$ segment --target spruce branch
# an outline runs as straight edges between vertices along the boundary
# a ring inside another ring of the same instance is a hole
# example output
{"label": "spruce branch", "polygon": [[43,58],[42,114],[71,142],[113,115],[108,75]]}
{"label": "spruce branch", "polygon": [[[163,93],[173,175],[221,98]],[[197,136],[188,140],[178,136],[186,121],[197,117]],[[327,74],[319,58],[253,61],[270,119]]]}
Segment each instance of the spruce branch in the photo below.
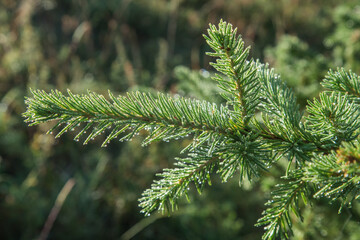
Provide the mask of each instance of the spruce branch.
{"label": "spruce branch", "polygon": [[258,131],[263,138],[263,140],[269,144],[273,150],[273,151],[277,153],[279,158],[286,155],[289,160],[289,167],[292,160],[295,158],[297,164],[301,164],[306,160],[310,160],[312,151],[322,151],[322,146],[314,144],[314,137],[304,126],[302,122],[302,115],[293,92],[281,80],[279,75],[275,73],[274,69],[270,69],[267,65],[256,62],[257,70],[257,75],[260,82],[260,90],[259,95],[260,103],[257,107],[261,113],[261,119],[253,118],[252,121],[252,126]]}
{"label": "spruce branch", "polygon": [[[258,64],[258,77],[260,81],[261,85],[261,92],[260,90],[261,101],[260,108],[262,112],[273,118],[277,121],[279,121],[284,128],[288,128],[293,131],[288,135],[296,136],[300,135],[298,133],[302,128],[300,124],[302,116],[299,110],[295,95],[286,85],[281,79],[279,75],[275,73],[274,69],[270,69],[267,65]],[[292,139],[284,136],[286,139],[290,140]]]}
{"label": "spruce branch", "polygon": [[272,199],[267,202],[266,205],[269,206],[263,213],[264,216],[258,220],[257,226],[265,226],[264,228],[266,231],[262,238],[265,240],[271,240],[279,238],[284,239],[288,239],[292,231],[292,224],[291,213],[294,213],[298,218],[302,219],[300,207],[300,198],[306,204],[307,204],[309,193],[308,185],[302,178],[303,175],[301,171],[295,171],[283,178],[286,182],[275,186],[276,190],[272,191]]}
{"label": "spruce branch", "polygon": [[210,56],[217,57],[216,62],[211,64],[216,70],[226,76],[216,74],[214,78],[218,83],[218,86],[228,94],[221,94],[228,102],[228,103],[234,107],[234,111],[240,115],[246,125],[255,112],[256,107],[259,102],[258,98],[259,86],[259,81],[257,81],[255,62],[246,60],[248,59],[250,47],[244,49],[244,43],[241,38],[241,36],[236,36],[237,28],[233,29],[232,25],[221,20],[217,28],[215,25],[209,24],[208,36],[204,35],[204,37],[209,46],[215,51],[211,53],[206,53]]}
{"label": "spruce branch", "polygon": [[334,201],[340,200],[341,205],[339,212],[339,214],[344,206],[349,205],[355,200],[360,199],[360,146],[358,142],[350,143],[343,142],[336,152],[334,150],[329,154],[319,154],[315,155],[312,162],[305,167],[303,179],[308,182],[314,185],[317,190],[313,197],[318,198],[324,197],[329,199],[333,202]]}
{"label": "spruce branch", "polygon": [[[68,96],[63,95],[60,91],[52,91],[48,93],[38,90],[32,91],[33,97],[26,100],[28,108],[24,114],[26,121],[33,125],[39,124],[47,121],[58,120],[58,122],[49,132],[57,128],[61,129],[56,136],[58,137],[68,130],[73,130],[78,127],[83,129],[74,137],[77,140],[88,131],[92,131],[85,140],[84,144],[102,133],[109,128],[112,129],[103,144],[103,146],[127,130],[131,132],[123,137],[119,140],[129,140],[141,130],[145,129],[149,131],[149,136],[145,139],[144,144],[148,144],[153,141],[160,140],[166,140],[185,137],[190,134],[194,134],[195,138],[193,147],[209,140],[214,141],[221,141],[232,136],[236,139],[241,129],[241,124],[232,116],[230,111],[224,106],[219,107],[215,105],[204,101],[200,101],[181,98],[174,98],[160,93],[155,97],[150,94],[137,92],[129,93],[125,96],[114,97],[109,91],[111,102],[101,95],[90,93],[87,95],[76,95],[68,91]],[[86,124],[82,128],[80,124]]]}
{"label": "spruce branch", "polygon": [[139,199],[140,204],[138,205],[143,209],[140,211],[148,215],[155,210],[159,210],[163,212],[168,212],[168,213],[177,209],[178,199],[185,194],[189,202],[188,192],[190,189],[189,184],[193,181],[197,190],[201,195],[203,187],[206,182],[211,186],[211,181],[210,174],[217,168],[218,162],[218,157],[216,153],[209,153],[209,149],[203,148],[197,148],[194,152],[190,153],[187,158],[177,158],[175,165],[178,168],[168,169],[164,169],[163,173],[157,174],[157,176],[162,178],[159,180],[155,180],[150,189],[146,190],[142,195],[142,198]]}
{"label": "spruce branch", "polygon": [[[228,95],[223,95],[230,105],[234,106],[234,113],[240,115],[239,119],[244,119],[244,125],[247,126],[251,119],[253,124],[264,138],[278,147],[275,151],[290,154],[289,160],[294,156],[301,155],[296,159],[307,158],[308,153],[301,152],[299,146],[303,146],[307,149],[312,150],[318,148],[308,141],[312,137],[304,129],[301,122],[302,117],[295,97],[292,91],[280,80],[280,76],[276,74],[273,69],[269,69],[267,65],[260,64],[251,59],[247,60],[249,53],[249,48],[244,49],[244,43],[240,36],[236,36],[237,28],[233,29],[232,25],[226,22],[220,21],[218,28],[214,25],[210,24],[208,32],[208,36],[203,35],[208,44],[215,52],[207,54],[217,58],[216,63],[212,63],[215,69],[224,75],[216,75],[214,79],[218,82],[219,87],[225,91]],[[261,123],[252,118],[257,111],[261,111],[264,115]]]}
{"label": "spruce branch", "polygon": [[336,70],[338,71],[329,70],[328,73],[322,83],[323,86],[328,89],[334,91],[340,92],[346,94],[347,94],[352,97],[352,98],[358,105],[360,102],[360,76],[359,76],[351,71],[352,70],[347,71],[346,72],[344,68],[340,68]]}
{"label": "spruce branch", "polygon": [[308,102],[307,110],[309,114],[306,119],[306,123],[309,130],[320,139],[317,141],[321,142],[324,147],[337,148],[341,142],[345,140],[348,141],[354,140],[359,134],[360,121],[359,117],[360,113],[356,107],[354,107],[354,102],[351,102],[347,94],[343,95],[339,92],[337,93],[333,92],[329,94],[322,92],[319,100],[316,99],[312,102]]}
{"label": "spruce branch", "polygon": [[275,135],[285,141],[289,142],[293,142],[306,136],[304,129],[301,123],[302,115],[293,92],[281,80],[279,75],[275,73],[274,69],[269,69],[267,65],[258,64],[258,75],[261,85],[261,89],[260,93],[261,99],[260,109],[263,114],[263,121],[269,132]]}
{"label": "spruce branch", "polygon": [[[224,182],[238,173],[240,177],[240,184],[245,177],[250,180],[261,175],[274,161],[284,156],[288,157],[289,165],[282,183],[277,185],[258,225],[265,226],[265,233],[262,239],[288,239],[292,230],[291,211],[301,219],[301,198],[305,204],[314,195],[311,191],[316,188],[314,197],[326,197],[336,200],[340,199],[344,205],[360,198],[359,185],[360,181],[359,106],[360,100],[359,77],[350,71],[339,69],[335,72],[330,70],[322,84],[331,91],[320,94],[319,100],[315,99],[308,103],[304,119],[293,93],[281,80],[279,75],[265,64],[249,59],[249,48],[244,48],[244,43],[232,25],[221,20],[218,26],[210,24],[208,32],[204,37],[213,51],[209,55],[217,58],[213,66],[218,72],[213,79],[223,91],[222,95],[227,102],[225,106],[203,101],[174,97],[161,93],[153,95],[148,93],[132,92],[116,97],[110,91],[108,98],[92,92],[81,95],[73,94],[69,90],[67,96],[56,90],[49,93],[39,90],[31,90],[32,97],[26,98],[27,110],[24,114],[29,125],[35,125],[50,121],[57,122],[49,132],[58,131],[56,137],[75,129],[79,129],[75,141],[85,136],[84,145],[101,134],[106,136],[102,146],[106,146],[112,139],[129,140],[143,130],[148,130],[148,135],[143,142],[143,146],[160,139],[165,141],[192,136],[192,143],[182,151],[188,155],[183,158],[177,158],[174,169],[165,169],[143,194],[139,204],[143,213],[148,214],[157,209],[164,212],[170,212],[177,208],[178,199],[183,195],[187,196],[192,182],[200,194],[206,184],[211,184],[210,174],[218,173]],[[293,159],[297,163],[291,171]]]}
{"label": "spruce branch", "polygon": [[358,142],[350,143],[343,142],[340,148],[336,151],[332,150],[330,154],[319,153],[314,155],[311,162],[309,162],[301,169],[297,169],[284,178],[285,183],[277,185],[275,191],[272,192],[273,198],[266,204],[269,206],[264,212],[262,218],[258,220],[258,226],[265,225],[265,233],[262,239],[274,239],[277,237],[284,239],[288,239],[291,233],[292,221],[290,213],[293,212],[297,217],[301,219],[300,198],[306,205],[310,197],[319,198],[329,198],[332,202],[340,200],[341,205],[339,210],[339,214],[343,207],[350,205],[354,201],[360,199],[360,145]]}
{"label": "spruce branch", "polygon": [[249,135],[247,136],[241,136],[239,140],[235,141],[230,140],[225,143],[218,143],[212,146],[207,145],[196,149],[188,154],[187,158],[177,158],[175,165],[178,168],[170,169],[165,169],[163,173],[157,175],[161,180],[155,180],[150,189],[146,190],[139,200],[142,211],[147,215],[157,209],[163,212],[170,212],[177,209],[178,199],[184,194],[189,201],[188,192],[190,189],[190,183],[193,182],[198,192],[201,194],[205,183],[211,184],[210,174],[215,172],[219,174],[224,182],[233,177],[235,173],[239,172],[239,178],[240,184],[244,178],[252,179],[255,176],[259,176],[259,171],[265,170],[271,162],[270,152],[264,149],[262,143],[254,136]]}

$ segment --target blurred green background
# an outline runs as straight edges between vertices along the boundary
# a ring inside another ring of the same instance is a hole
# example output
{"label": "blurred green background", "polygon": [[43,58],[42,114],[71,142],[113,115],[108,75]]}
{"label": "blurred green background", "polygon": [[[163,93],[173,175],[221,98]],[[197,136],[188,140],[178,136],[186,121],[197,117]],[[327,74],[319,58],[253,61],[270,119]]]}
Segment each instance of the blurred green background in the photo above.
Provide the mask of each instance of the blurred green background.
{"label": "blurred green background", "polygon": [[[186,145],[186,140],[173,143],[155,143],[143,149],[140,145],[144,136],[140,135],[129,143],[113,142],[106,148],[100,148],[101,138],[85,146],[72,140],[76,133],[67,133],[60,140],[45,134],[51,124],[28,128],[20,115],[25,111],[24,96],[29,96],[29,88],[71,90],[76,93],[85,93],[89,90],[107,94],[108,88],[119,95],[131,90],[162,91],[221,103],[216,87],[210,79],[213,70],[209,65],[210,58],[204,54],[209,50],[202,36],[210,22],[216,24],[221,18],[235,25],[247,44],[252,46],[252,56],[270,64],[297,94],[302,107],[309,98],[316,97],[321,88],[319,83],[329,68],[344,67],[360,74],[360,5],[358,0],[301,0],[280,0],[276,1],[252,0],[103,0],[0,0],[0,239],[256,239],[260,239],[264,230],[254,226],[274,185],[285,172],[281,162],[255,183],[244,183],[240,188],[237,178],[223,185],[215,175],[213,184],[200,197],[194,191],[191,204],[184,201],[179,210],[170,217],[155,213],[146,218],[140,213],[137,200],[161,169],[172,166],[174,157],[179,156],[179,150]],[[313,206],[304,206],[304,223],[294,222],[294,239],[360,239],[360,206],[356,204],[337,215],[338,205],[325,200],[314,200]]]}

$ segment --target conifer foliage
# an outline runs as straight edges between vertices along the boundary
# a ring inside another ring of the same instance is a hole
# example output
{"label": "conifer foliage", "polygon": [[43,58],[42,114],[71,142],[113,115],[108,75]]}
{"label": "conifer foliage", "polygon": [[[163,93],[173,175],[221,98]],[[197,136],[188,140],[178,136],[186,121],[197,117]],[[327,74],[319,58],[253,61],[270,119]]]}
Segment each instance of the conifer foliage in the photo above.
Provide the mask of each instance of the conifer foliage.
{"label": "conifer foliage", "polygon": [[231,24],[221,21],[218,26],[211,24],[204,38],[213,51],[207,54],[217,59],[212,65],[218,73],[213,77],[221,90],[221,94],[226,101],[226,105],[218,105],[209,102],[170,96],[162,93],[155,94],[136,92],[130,92],[123,96],[116,97],[110,91],[108,98],[92,92],[84,95],[77,95],[69,92],[65,95],[56,90],[47,93],[41,90],[31,90],[32,97],[26,98],[27,110],[24,114],[29,125],[35,125],[50,121],[56,121],[55,125],[49,132],[57,131],[56,138],[70,130],[78,130],[75,140],[83,139],[84,145],[99,135],[106,135],[103,147],[116,137],[121,141],[132,139],[141,130],[149,131],[143,145],[160,140],[167,141],[180,138],[191,138],[192,142],[182,151],[186,157],[176,159],[175,168],[164,170],[143,194],[139,201],[143,213],[147,215],[156,210],[170,212],[176,209],[178,199],[183,196],[188,196],[192,182],[200,194],[206,184],[211,185],[211,174],[218,174],[224,182],[236,174],[240,176],[240,184],[245,178],[251,180],[256,176],[260,177],[276,160],[287,158],[289,166],[281,182],[272,193],[272,197],[257,225],[266,227],[263,239],[288,238],[292,232],[293,215],[301,219],[301,206],[314,198],[326,197],[334,201],[339,199],[344,206],[360,198],[360,145],[358,139],[360,122],[359,117],[359,76],[343,69],[330,70],[323,83],[328,90],[320,94],[320,98],[309,102],[305,114],[301,113],[295,97],[291,90],[281,81],[280,76],[267,66],[249,58],[249,48],[244,48],[244,43]]}

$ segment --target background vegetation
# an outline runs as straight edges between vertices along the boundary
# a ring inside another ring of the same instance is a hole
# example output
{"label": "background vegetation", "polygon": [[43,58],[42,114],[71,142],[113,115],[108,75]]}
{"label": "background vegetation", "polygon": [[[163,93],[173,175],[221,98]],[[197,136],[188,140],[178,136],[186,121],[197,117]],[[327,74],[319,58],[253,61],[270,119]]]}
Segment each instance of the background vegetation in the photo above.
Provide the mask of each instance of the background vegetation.
{"label": "background vegetation", "polygon": [[[75,93],[83,93],[88,89],[101,93],[110,89],[118,95],[128,90],[169,91],[175,94],[221,101],[210,79],[212,68],[208,65],[209,59],[204,53],[209,50],[202,36],[209,23],[216,23],[222,18],[238,27],[247,45],[252,45],[252,56],[272,65],[297,93],[300,103],[305,103],[306,99],[316,97],[320,87],[318,83],[330,67],[343,66],[360,74],[360,4],[355,0],[338,1],[334,0],[306,1],[290,0],[275,1],[255,0],[212,1],[194,0],[110,0],[106,1],[0,0],[0,239],[9,239],[135,239],[260,239],[263,229],[252,226],[260,216],[273,185],[284,172],[281,162],[261,181],[239,187],[236,179],[226,184],[216,182],[200,196],[195,196],[190,205],[185,203],[174,216],[168,217],[156,213],[145,219],[139,212],[137,199],[145,189],[149,187],[155,174],[172,163],[183,142],[151,144],[148,148],[140,148],[141,136],[128,143],[113,142],[106,148],[100,148],[101,138],[85,146],[72,140],[73,134],[64,135],[60,141],[47,133],[48,126],[26,127],[21,116],[25,110],[24,99],[30,88],[71,90]],[[313,208],[304,210],[304,222],[295,224],[295,239],[360,239],[360,207],[357,203],[338,216],[336,202],[330,208],[324,200],[318,200]],[[193,81],[199,77],[202,81]]]}

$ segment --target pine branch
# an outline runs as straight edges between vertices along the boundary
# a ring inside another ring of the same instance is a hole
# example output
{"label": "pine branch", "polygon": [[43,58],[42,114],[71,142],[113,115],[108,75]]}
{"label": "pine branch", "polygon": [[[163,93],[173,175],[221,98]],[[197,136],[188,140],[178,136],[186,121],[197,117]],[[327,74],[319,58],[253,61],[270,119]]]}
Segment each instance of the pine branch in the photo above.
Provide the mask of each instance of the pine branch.
{"label": "pine branch", "polygon": [[271,153],[263,148],[263,144],[257,140],[256,136],[247,135],[249,136],[241,136],[239,140],[235,141],[227,141],[226,144],[218,142],[211,146],[207,145],[200,148],[196,148],[194,152],[190,152],[187,158],[178,158],[175,164],[178,168],[170,169],[165,169],[163,173],[156,175],[162,179],[154,181],[150,188],[143,193],[143,197],[139,200],[142,211],[147,215],[157,209],[163,212],[170,212],[177,209],[177,201],[182,195],[186,195],[189,201],[188,192],[190,189],[189,184],[193,182],[200,195],[205,183],[211,184],[210,174],[216,171],[224,182],[233,177],[235,173],[239,172],[239,179],[240,184],[244,178],[251,179],[255,176],[259,176],[259,171],[265,170],[271,162]]}
{"label": "pine branch", "polygon": [[211,186],[210,172],[211,174],[218,164],[218,158],[215,153],[209,153],[209,149],[198,148],[186,158],[178,158],[175,164],[178,168],[170,169],[164,169],[163,173],[156,175],[162,179],[158,180],[155,180],[150,189],[146,190],[142,195],[142,198],[139,199],[140,204],[138,205],[142,208],[142,212],[148,215],[155,210],[159,210],[163,212],[170,212],[177,209],[178,199],[183,195],[185,195],[189,201],[188,192],[190,190],[189,185],[193,181],[200,195],[206,182]]}
{"label": "pine branch", "polygon": [[306,205],[307,203],[307,197],[309,193],[308,187],[306,182],[302,180],[302,176],[303,176],[301,171],[292,172],[288,177],[285,177],[286,183],[280,184],[277,185],[275,190],[272,193],[272,199],[265,204],[269,206],[263,213],[264,216],[258,220],[257,226],[265,226],[264,228],[266,231],[262,238],[265,240],[271,240],[276,239],[279,237],[282,239],[288,239],[290,234],[292,234],[292,225],[291,212],[295,214],[298,218],[302,219],[300,208],[300,200],[301,198]]}
{"label": "pine branch", "polygon": [[358,105],[360,102],[360,76],[359,76],[351,71],[351,70],[347,72],[344,68],[341,68],[336,71],[330,70],[329,71],[322,83],[323,86],[328,89],[334,91],[340,92],[346,94],[347,94],[352,97],[352,98]]}
{"label": "pine branch", "polygon": [[257,80],[255,64],[251,61],[246,60],[248,59],[250,47],[244,49],[244,43],[241,38],[241,36],[236,36],[237,28],[233,29],[232,25],[221,20],[217,29],[215,25],[209,24],[208,36],[204,35],[204,37],[209,46],[215,51],[211,53],[206,53],[210,56],[217,57],[216,63],[211,63],[212,66],[219,72],[225,75],[225,77],[217,74],[214,78],[218,83],[219,87],[224,90],[227,94],[222,94],[229,104],[233,106],[236,113],[239,113],[245,124],[246,125],[255,112],[255,108],[259,102],[258,98],[259,86],[259,82]]}
{"label": "pine branch", "polygon": [[[312,195],[316,198],[324,197],[332,201],[341,200],[341,205],[339,214],[344,206],[349,205],[354,201],[360,199],[360,144],[356,142],[353,144],[347,143],[343,143],[336,153],[333,151],[329,154],[316,154],[310,163],[309,161],[302,170],[297,170],[285,178],[286,183],[277,185],[276,190],[272,192],[273,198],[266,204],[269,206],[263,214],[264,216],[258,220],[258,226],[266,225],[265,228],[266,231],[262,239],[275,239],[277,236],[285,239],[289,239],[289,233],[291,233],[292,223],[290,212],[292,212],[302,220],[299,204],[300,197],[306,205],[309,197]],[[318,189],[314,194],[311,193],[310,189]]]}
{"label": "pine branch", "polygon": [[[279,75],[275,73],[274,69],[269,69],[267,65],[258,64],[258,77],[260,81],[261,85],[261,89],[260,94],[262,100],[260,106],[261,111],[265,113],[278,121],[283,126],[279,128],[287,128],[291,130],[291,132],[285,135],[281,135],[285,138],[283,139],[291,140],[299,135],[302,130],[301,121],[302,115],[299,110],[299,107],[296,101],[293,91],[291,91],[281,79]],[[267,126],[271,131],[271,125]]]}
{"label": "pine branch", "polygon": [[[359,113],[357,109],[346,94],[324,93],[320,93],[320,101],[315,99],[314,102],[310,102],[307,108],[309,115],[306,119],[306,124],[304,128],[301,123],[301,116],[297,111],[292,116],[291,109],[297,109],[295,100],[285,88],[278,90],[282,84],[277,84],[272,80],[271,73],[267,72],[266,77],[259,77],[260,80],[266,79],[263,92],[266,100],[264,105],[260,105],[267,114],[263,117],[264,123],[267,129],[263,128],[263,132],[268,131],[269,136],[275,135],[275,143],[279,138],[289,142],[294,141],[294,136],[301,140],[299,148],[303,151],[306,149],[304,143],[311,142],[317,147],[315,148],[308,144],[309,150],[307,155],[312,152],[326,152],[319,154],[305,165],[305,171],[297,170],[295,173],[289,174],[291,181],[277,186],[277,190],[273,191],[273,199],[268,202],[269,208],[264,212],[264,216],[258,221],[258,225],[266,225],[266,231],[262,239],[274,239],[277,237],[288,239],[292,229],[291,210],[301,219],[299,204],[300,196],[305,204],[310,194],[308,188],[309,184],[320,190],[313,196],[318,197],[332,197],[334,201],[340,197],[351,195],[350,202],[359,197],[358,188],[354,186],[355,181],[359,182],[358,176],[354,176],[344,179],[344,176],[339,175],[340,171],[348,172],[335,166],[334,156],[325,154],[332,149],[336,149],[342,141],[351,141],[357,138],[359,126]],[[299,159],[310,159],[302,155]],[[281,102],[285,99],[290,99],[290,102]],[[343,78],[348,77],[343,75],[340,80],[344,82]],[[260,130],[262,126],[257,123]],[[282,98],[283,94],[288,96]],[[268,114],[274,118],[269,118]],[[287,133],[286,130],[292,131]]]}
{"label": "pine branch", "polygon": [[355,200],[360,199],[360,146],[358,142],[352,144],[344,142],[338,150],[326,155],[320,154],[315,155],[312,163],[308,164],[305,169],[303,179],[308,182],[314,184],[317,191],[314,195],[314,197],[319,198],[324,197],[329,199],[332,201],[340,200],[341,206],[338,213],[340,213],[343,206],[350,205]]}
{"label": "pine branch", "polygon": [[307,122],[306,123],[309,130],[313,135],[319,137],[318,142],[330,149],[337,148],[342,141],[352,141],[359,135],[360,119],[359,120],[360,113],[356,107],[354,107],[354,102],[351,102],[347,95],[343,95],[340,93],[336,93],[332,92],[330,95],[324,92],[320,94],[320,100],[314,99],[314,102],[308,102],[307,110],[310,115],[306,118]]}
{"label": "pine branch", "polygon": [[210,24],[208,35],[204,37],[209,45],[215,52],[207,54],[219,58],[216,62],[212,64],[216,70],[226,76],[216,75],[215,79],[218,83],[219,87],[228,94],[223,96],[229,104],[233,105],[235,114],[240,114],[239,118],[244,119],[244,124],[246,127],[258,109],[264,113],[262,121],[262,124],[253,119],[254,125],[263,137],[275,146],[277,152],[288,153],[290,159],[299,155],[296,160],[309,158],[307,153],[300,151],[301,146],[310,152],[319,147],[311,143],[312,139],[310,134],[306,132],[301,123],[302,114],[301,114],[293,92],[280,80],[279,76],[275,74],[273,69],[270,69],[265,65],[260,64],[252,60],[247,60],[249,53],[249,48],[244,49],[244,44],[240,36],[236,37],[236,31],[231,24],[221,21],[218,27]]}
{"label": "pine branch", "polygon": [[[267,66],[248,58],[250,48],[244,48],[244,43],[231,24],[221,21],[217,27],[211,24],[205,39],[214,52],[207,54],[219,58],[212,64],[219,73],[214,78],[223,91],[222,95],[227,102],[226,106],[214,104],[204,101],[173,97],[160,93],[153,95],[148,93],[132,92],[124,96],[115,97],[109,91],[109,99],[97,94],[77,95],[69,91],[67,96],[56,90],[49,93],[39,90],[32,91],[33,96],[26,99],[27,109],[24,115],[31,126],[50,121],[58,122],[49,132],[58,129],[57,137],[70,130],[80,129],[74,140],[86,136],[84,144],[102,134],[107,135],[102,146],[114,139],[129,140],[143,130],[147,130],[149,134],[144,141],[143,145],[159,140],[165,141],[192,136],[193,142],[182,151],[189,154],[186,158],[178,159],[174,169],[166,169],[143,195],[139,202],[143,212],[148,214],[157,209],[168,213],[177,208],[177,202],[180,197],[188,194],[192,181],[200,194],[206,182],[211,185],[210,174],[217,173],[224,182],[239,172],[240,184],[244,178],[251,180],[269,167],[273,161],[283,156],[288,157],[289,165],[283,183],[277,185],[276,190],[271,193],[273,197],[258,224],[267,226],[263,239],[289,238],[292,228],[291,212],[300,217],[300,198],[306,203],[311,196],[310,188],[318,189],[314,197],[328,197],[334,200],[341,199],[343,204],[349,204],[360,197],[359,185],[360,181],[360,145],[358,141],[360,125],[359,114],[360,93],[359,86],[360,79],[356,74],[341,69],[335,72],[330,70],[322,85],[333,91],[320,94],[320,98],[309,103],[307,110],[308,115],[304,120],[292,91],[280,80],[280,76]],[[289,171],[294,158],[296,161],[295,170]]]}
{"label": "pine branch", "polygon": [[312,152],[317,151],[322,151],[322,145],[315,145],[314,136],[302,125],[302,115],[293,92],[281,81],[280,76],[275,73],[274,69],[271,69],[266,65],[257,62],[257,75],[260,82],[260,94],[259,92],[260,102],[258,108],[261,113],[261,119],[252,118],[252,123],[254,127],[264,139],[278,155],[278,159],[286,154],[289,161],[289,167],[292,160],[295,158],[297,164],[301,165],[306,160],[310,160]]}
{"label": "pine branch", "polygon": [[[58,122],[49,132],[57,128],[61,129],[56,136],[58,137],[68,130],[73,130],[78,127],[82,128],[75,138],[77,140],[88,131],[91,131],[84,142],[84,145],[90,140],[101,134],[109,128],[113,130],[108,134],[103,146],[127,130],[131,130],[131,132],[120,139],[121,141],[130,139],[144,128],[150,132],[149,136],[145,139],[144,144],[148,144],[153,141],[160,140],[167,140],[177,138],[185,137],[191,134],[195,134],[194,146],[209,140],[213,141],[215,140],[220,141],[230,137],[236,138],[241,128],[241,123],[237,122],[232,116],[230,111],[224,106],[217,107],[216,105],[203,101],[199,101],[181,98],[176,99],[160,93],[155,97],[149,94],[137,92],[129,93],[125,96],[114,97],[109,91],[109,95],[112,102],[106,100],[103,96],[92,93],[85,95],[75,95],[68,91],[68,96],[64,96],[61,92],[57,91],[46,92],[37,90],[32,92],[34,97],[26,100],[28,108],[24,115],[28,119],[24,120],[32,125],[40,124],[47,121],[58,120]],[[66,126],[61,127],[62,123]],[[80,124],[86,124],[81,127]]]}

